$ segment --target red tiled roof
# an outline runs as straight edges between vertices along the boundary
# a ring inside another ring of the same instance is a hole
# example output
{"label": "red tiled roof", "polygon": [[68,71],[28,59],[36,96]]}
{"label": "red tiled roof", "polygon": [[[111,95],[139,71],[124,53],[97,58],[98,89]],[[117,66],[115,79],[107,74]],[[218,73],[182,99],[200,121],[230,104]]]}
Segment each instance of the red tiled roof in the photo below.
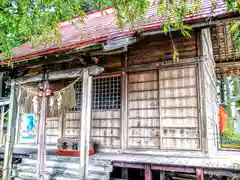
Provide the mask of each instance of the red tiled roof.
{"label": "red tiled roof", "polygon": [[[13,60],[16,61],[23,59],[26,59],[45,54],[49,54],[57,51],[69,49],[76,47],[88,45],[98,42],[102,42],[108,39],[112,39],[118,37],[134,34],[136,31],[131,29],[127,26],[121,31],[116,24],[114,13],[114,9],[110,8],[105,10],[106,13],[97,12],[87,15],[83,24],[79,23],[76,18],[74,23],[65,22],[61,24],[62,41],[63,43],[61,49],[56,45],[52,45],[48,47],[44,46],[41,46],[37,48],[33,48],[29,42],[18,47],[13,50]],[[211,0],[202,0],[201,8],[199,13],[186,16],[185,18],[185,22],[196,22],[203,21],[209,18],[224,15],[226,12],[226,5],[220,0],[216,0],[216,8],[213,10],[211,7]],[[157,8],[158,7],[154,6],[149,8],[148,12],[146,13],[145,18],[143,24],[143,31],[157,30],[162,23],[161,18],[155,14],[157,14]],[[3,57],[3,55],[0,55],[0,58]],[[2,60],[0,63],[5,63]]]}

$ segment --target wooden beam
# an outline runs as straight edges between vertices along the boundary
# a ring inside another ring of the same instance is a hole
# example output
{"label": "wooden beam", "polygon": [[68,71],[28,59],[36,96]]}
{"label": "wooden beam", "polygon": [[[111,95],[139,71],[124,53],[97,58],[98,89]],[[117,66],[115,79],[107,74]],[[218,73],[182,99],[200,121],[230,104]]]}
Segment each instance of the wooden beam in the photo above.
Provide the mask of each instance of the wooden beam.
{"label": "wooden beam", "polygon": [[6,180],[10,180],[11,178],[11,172],[12,162],[13,150],[15,134],[16,117],[16,110],[17,108],[16,103],[17,105],[16,99],[17,101],[16,94],[16,83],[13,79],[11,82],[11,92],[10,97],[9,112],[9,116],[7,130],[7,135],[5,149],[4,156],[3,173],[3,177],[2,179]]}
{"label": "wooden beam", "polygon": [[[75,68],[77,69],[73,69],[58,71],[50,72],[47,74],[48,80],[53,80],[66,79],[75,78],[83,76],[83,72],[85,68]],[[40,75],[33,76],[21,77],[16,79],[16,82],[19,84],[24,84],[37,82],[41,82],[43,79],[44,74],[40,74]],[[89,75],[97,75],[103,72],[104,70],[103,68],[95,65],[87,67]]]}
{"label": "wooden beam", "polygon": [[160,171],[160,180],[165,180],[166,178],[165,172],[164,171]]}
{"label": "wooden beam", "polygon": [[80,180],[84,180],[87,178],[88,174],[89,153],[90,138],[91,124],[91,119],[92,91],[92,77],[93,76],[89,75],[89,69],[85,69],[83,72],[83,76],[82,93],[82,103],[81,122],[80,142],[80,153],[81,151],[80,160]]}
{"label": "wooden beam", "polygon": [[145,165],[145,180],[152,180],[152,174],[151,170],[150,165]]}
{"label": "wooden beam", "polygon": [[124,179],[128,179],[128,168],[121,168],[121,178]]}
{"label": "wooden beam", "polygon": [[196,180],[204,180],[204,176],[203,169],[197,168],[196,171],[196,178],[197,176]]}
{"label": "wooden beam", "polygon": [[191,173],[195,173],[195,169],[194,168],[182,167],[178,167],[166,166],[162,166],[152,165],[151,168],[152,170],[167,171],[172,172],[176,172]]}
{"label": "wooden beam", "polygon": [[[48,97],[45,91],[44,91],[41,100],[41,106],[40,117],[39,126],[38,139],[39,139],[38,146],[38,158],[37,156],[38,161],[36,169],[38,180],[41,180],[44,176],[44,172],[46,153],[46,146],[45,148],[46,142],[46,121],[47,113],[48,101]],[[49,88],[49,84],[48,81],[45,81],[43,85],[44,85],[44,90],[47,90]]]}
{"label": "wooden beam", "polygon": [[130,66],[126,68],[122,68],[122,71],[131,72],[135,72],[148,70],[152,70],[162,68],[173,67],[177,67],[185,65],[193,65],[197,64],[197,62],[201,59],[197,57],[193,58],[180,59],[179,62],[170,61],[156,62],[146,64],[136,65]]}
{"label": "wooden beam", "polygon": [[145,166],[140,164],[136,164],[126,163],[119,162],[115,162],[114,161],[113,166],[118,167],[128,168],[143,169],[145,168]]}
{"label": "wooden beam", "polygon": [[9,97],[1,97],[0,100],[0,106],[8,105],[9,103]]}

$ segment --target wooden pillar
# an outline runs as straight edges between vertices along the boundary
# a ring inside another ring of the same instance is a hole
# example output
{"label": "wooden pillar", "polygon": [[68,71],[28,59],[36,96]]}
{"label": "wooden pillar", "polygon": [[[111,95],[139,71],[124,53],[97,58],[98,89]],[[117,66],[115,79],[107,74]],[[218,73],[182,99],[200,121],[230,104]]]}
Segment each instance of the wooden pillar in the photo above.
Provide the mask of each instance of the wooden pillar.
{"label": "wooden pillar", "polygon": [[[1,116],[0,119],[1,117],[0,122],[0,148],[2,148],[3,144],[3,138],[4,132],[3,134],[4,119],[4,115],[5,107],[4,105],[0,107]],[[3,93],[2,94],[3,90],[3,74],[1,71],[0,76],[0,97],[2,97]]]}
{"label": "wooden pillar", "polygon": [[128,179],[128,168],[121,168],[121,178],[124,179]]}
{"label": "wooden pillar", "polygon": [[92,77],[89,73],[88,69],[85,69],[83,73],[82,95],[82,104],[81,123],[80,142],[80,153],[81,151],[80,160],[80,180],[84,180],[88,176],[88,172],[89,152],[89,143],[90,139],[91,121],[91,115],[92,95]]}
{"label": "wooden pillar", "polygon": [[[126,71],[122,71],[121,76],[121,148],[123,149],[127,149],[128,143],[128,125],[127,120],[128,122],[128,116],[126,112],[128,112],[128,92],[127,88],[128,80],[127,72]],[[122,67],[125,68],[127,67],[127,53],[126,53],[122,56],[124,57],[122,63],[123,64]]]}
{"label": "wooden pillar", "polygon": [[[216,84],[215,64],[212,45],[211,34],[210,27],[201,29],[200,43],[200,47],[201,61],[198,63],[199,67],[199,81],[200,85],[199,101],[201,104],[201,127],[200,125],[201,131],[200,130],[201,136],[202,145],[204,152],[210,156],[214,156],[217,151],[217,134],[216,127],[218,124],[217,116],[218,117],[217,97]],[[211,106],[213,108],[207,108]]]}
{"label": "wooden pillar", "polygon": [[197,176],[196,180],[204,180],[204,176],[203,169],[199,168],[197,168],[196,171],[196,178]]}
{"label": "wooden pillar", "polygon": [[128,102],[127,101],[127,76],[126,72],[122,72],[121,77],[121,109],[121,148],[123,149],[127,149],[128,141],[128,130],[127,126],[128,117],[126,112],[128,112],[127,107]]}
{"label": "wooden pillar", "polygon": [[165,172],[164,171],[160,171],[160,180],[165,180],[166,179],[165,176]]}
{"label": "wooden pillar", "polygon": [[39,180],[43,178],[44,176],[44,170],[46,155],[46,148],[45,150],[46,142],[46,124],[47,110],[48,104],[47,106],[48,98],[47,91],[49,87],[48,81],[45,81],[43,84],[43,90],[41,96],[42,96],[41,103],[41,110],[40,115],[39,126],[38,139],[39,137],[38,146],[38,158],[37,169],[36,167],[38,178]]}
{"label": "wooden pillar", "polygon": [[151,170],[150,165],[145,165],[145,180],[152,180],[152,174]]}
{"label": "wooden pillar", "polygon": [[15,133],[16,115],[16,107],[17,109],[16,102],[16,85],[15,80],[12,80],[11,83],[11,90],[9,108],[9,116],[7,128],[7,135],[5,149],[4,157],[3,172],[3,177],[2,179],[6,180],[10,180],[12,164],[13,149],[14,143]]}

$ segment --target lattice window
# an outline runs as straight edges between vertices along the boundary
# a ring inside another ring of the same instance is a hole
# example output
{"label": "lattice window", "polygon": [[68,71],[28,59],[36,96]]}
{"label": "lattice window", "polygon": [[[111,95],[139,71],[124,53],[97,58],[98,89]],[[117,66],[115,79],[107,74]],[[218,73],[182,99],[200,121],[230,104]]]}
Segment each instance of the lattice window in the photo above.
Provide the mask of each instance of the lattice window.
{"label": "lattice window", "polygon": [[[96,110],[105,109],[120,109],[121,103],[120,94],[121,86],[120,88],[121,83],[121,79],[119,75],[116,77],[94,78],[93,80],[92,91],[92,109]],[[80,81],[75,84],[76,98],[76,105],[69,111],[81,111],[82,95],[82,81]]]}
{"label": "lattice window", "polygon": [[93,79],[93,90],[92,105],[92,109],[96,110],[105,109],[120,109],[121,102],[120,99],[120,89],[121,80],[120,76],[116,76],[118,77],[113,77],[99,78]]}
{"label": "lattice window", "polygon": [[[94,142],[96,142],[102,147],[120,148],[120,107],[121,103],[120,94],[121,89],[120,85],[121,81],[121,76],[113,76],[115,77],[93,78],[92,93],[92,131],[91,136]],[[71,109],[69,113],[66,114],[65,125],[65,131],[64,136],[73,138],[78,137],[80,133],[80,128],[79,130],[81,116],[82,86],[82,81],[79,81],[75,86],[77,104]]]}
{"label": "lattice window", "polygon": [[121,103],[120,98],[120,89],[121,91],[120,84],[121,80],[120,76],[116,76],[112,77],[98,78],[93,80],[93,89],[92,110],[93,108],[92,115],[92,129],[91,136],[94,142],[100,145],[101,148],[120,148],[120,121],[120,107]]}

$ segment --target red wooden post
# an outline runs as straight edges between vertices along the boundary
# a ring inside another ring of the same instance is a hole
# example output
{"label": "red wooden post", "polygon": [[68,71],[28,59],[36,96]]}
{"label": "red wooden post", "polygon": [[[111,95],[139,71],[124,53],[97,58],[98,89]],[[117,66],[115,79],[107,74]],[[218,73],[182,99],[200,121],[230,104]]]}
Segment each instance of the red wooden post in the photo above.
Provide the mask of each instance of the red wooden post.
{"label": "red wooden post", "polygon": [[151,170],[150,165],[145,165],[145,180],[152,180],[152,174]]}
{"label": "red wooden post", "polygon": [[203,169],[199,168],[197,168],[196,171],[197,180],[204,180],[204,176]]}

